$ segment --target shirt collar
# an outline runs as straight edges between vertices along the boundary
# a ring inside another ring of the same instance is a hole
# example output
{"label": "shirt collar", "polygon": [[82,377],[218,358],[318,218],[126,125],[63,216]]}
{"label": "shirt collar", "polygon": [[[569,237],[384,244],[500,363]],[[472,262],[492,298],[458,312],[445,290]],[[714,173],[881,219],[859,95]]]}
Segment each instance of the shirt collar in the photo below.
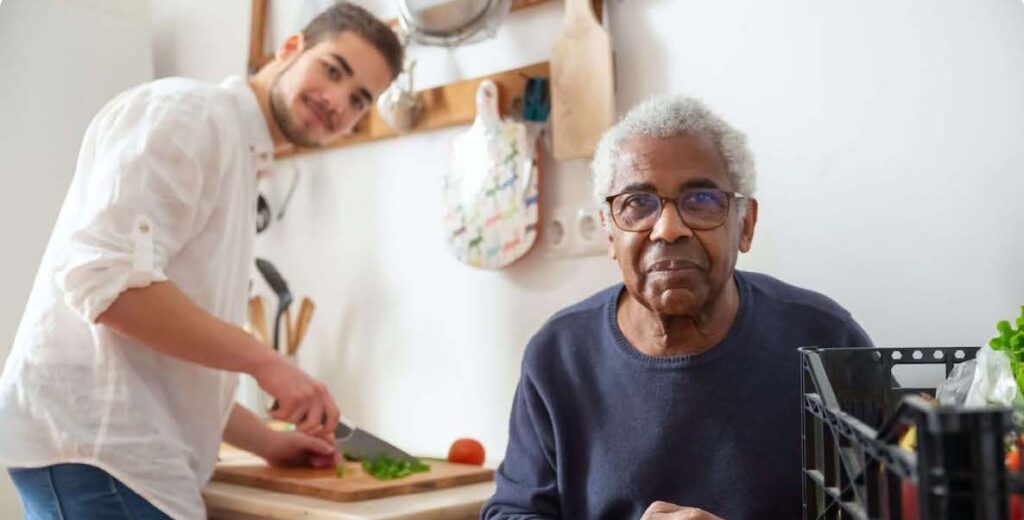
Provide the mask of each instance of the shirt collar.
{"label": "shirt collar", "polygon": [[233,76],[224,80],[221,86],[231,92],[242,115],[243,123],[246,128],[247,143],[253,155],[254,162],[257,166],[257,171],[264,170],[271,166],[274,156],[274,147],[271,136],[257,98],[245,79],[241,76]]}

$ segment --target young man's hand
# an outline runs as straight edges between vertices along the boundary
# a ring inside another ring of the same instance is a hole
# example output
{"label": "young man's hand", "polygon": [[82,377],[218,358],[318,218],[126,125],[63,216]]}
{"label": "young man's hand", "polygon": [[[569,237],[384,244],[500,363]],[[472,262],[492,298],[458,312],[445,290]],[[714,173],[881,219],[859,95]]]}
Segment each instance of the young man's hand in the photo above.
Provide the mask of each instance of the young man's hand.
{"label": "young man's hand", "polygon": [[299,431],[276,431],[268,436],[266,444],[256,453],[273,466],[311,466],[317,468],[330,468],[335,466],[340,460],[334,445],[323,437],[315,437]]}
{"label": "young man's hand", "polygon": [[233,406],[224,431],[224,441],[236,447],[262,457],[272,466],[299,466],[332,467],[341,460],[336,450],[332,431],[315,436],[299,431],[279,431],[272,429],[251,411],[237,403]]}
{"label": "young man's hand", "polygon": [[295,424],[298,430],[313,436],[322,436],[333,443],[333,433],[340,417],[340,413],[326,386],[321,382],[313,378],[281,357],[276,355],[270,357],[251,373],[262,389],[276,399],[276,407],[270,412],[271,418]]}
{"label": "young man's hand", "polygon": [[280,406],[270,414],[273,418],[293,423],[303,432],[317,436],[334,431],[340,414],[325,385],[294,366],[241,328],[214,316],[191,301],[186,294],[170,282],[156,282],[145,287],[123,291],[96,321],[163,354],[212,368],[252,374],[263,389],[276,399]]}
{"label": "young man's hand", "polygon": [[665,502],[657,501],[650,505],[641,518],[641,520],[724,520],[719,517],[702,510],[695,508],[685,507]]}

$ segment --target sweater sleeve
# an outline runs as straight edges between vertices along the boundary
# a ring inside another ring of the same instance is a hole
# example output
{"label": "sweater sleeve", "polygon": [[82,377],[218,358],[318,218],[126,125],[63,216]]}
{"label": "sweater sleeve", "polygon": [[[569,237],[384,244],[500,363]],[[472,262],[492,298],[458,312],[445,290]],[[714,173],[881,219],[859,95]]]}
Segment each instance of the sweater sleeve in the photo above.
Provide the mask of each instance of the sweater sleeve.
{"label": "sweater sleeve", "polygon": [[839,339],[839,343],[835,346],[854,348],[874,348],[873,342],[864,329],[850,316],[843,331],[842,335]]}
{"label": "sweater sleeve", "polygon": [[484,520],[531,520],[560,518],[559,503],[559,491],[556,473],[556,450],[552,423],[549,409],[529,373],[528,364],[524,362],[523,374],[516,391],[511,414],[508,446],[505,457],[498,469],[495,478],[497,486],[495,493],[483,508],[480,518]]}

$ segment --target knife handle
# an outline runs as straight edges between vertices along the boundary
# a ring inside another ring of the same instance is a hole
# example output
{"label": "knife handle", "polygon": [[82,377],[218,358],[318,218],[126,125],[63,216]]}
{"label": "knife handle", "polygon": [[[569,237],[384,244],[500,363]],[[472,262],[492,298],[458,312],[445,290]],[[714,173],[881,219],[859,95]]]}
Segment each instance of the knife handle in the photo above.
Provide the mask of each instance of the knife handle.
{"label": "knife handle", "polygon": [[[340,416],[338,424],[335,428],[336,438],[341,431],[341,438],[337,440],[346,440],[353,435],[357,427],[351,419],[344,416]],[[278,401],[275,399],[269,409],[271,412],[276,410],[280,407]]]}

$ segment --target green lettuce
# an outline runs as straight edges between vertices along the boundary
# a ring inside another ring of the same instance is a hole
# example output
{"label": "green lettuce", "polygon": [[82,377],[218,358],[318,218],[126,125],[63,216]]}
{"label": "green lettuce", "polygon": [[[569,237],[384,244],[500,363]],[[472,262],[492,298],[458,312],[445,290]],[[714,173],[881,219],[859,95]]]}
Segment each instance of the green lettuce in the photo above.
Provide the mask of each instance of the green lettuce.
{"label": "green lettuce", "polygon": [[1016,329],[1006,320],[999,321],[996,326],[999,335],[990,340],[989,345],[993,350],[1005,352],[1010,361],[1012,371],[1016,382],[1019,389],[1024,393],[1024,306],[1021,306],[1021,315],[1016,318]]}

